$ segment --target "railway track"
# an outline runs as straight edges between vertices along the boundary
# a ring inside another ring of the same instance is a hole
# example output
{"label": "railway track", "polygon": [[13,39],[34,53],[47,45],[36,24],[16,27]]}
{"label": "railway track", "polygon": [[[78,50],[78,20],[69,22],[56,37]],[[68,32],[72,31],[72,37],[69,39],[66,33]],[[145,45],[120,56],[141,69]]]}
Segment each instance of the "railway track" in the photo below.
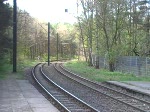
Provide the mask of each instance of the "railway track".
{"label": "railway track", "polygon": [[134,90],[120,85],[114,84],[116,83],[108,82],[107,82],[102,83],[106,86],[111,87],[109,88],[117,89],[117,90],[130,95],[140,99],[142,99],[146,101],[150,102],[150,95],[137,90]]}
{"label": "railway track", "polygon": [[40,64],[36,65],[32,70],[32,73],[33,77],[35,80],[39,85],[53,100],[58,103],[58,104],[61,108],[61,112],[63,110],[65,112],[99,112],[99,111],[89,105],[73,95],[58,85],[50,79],[45,75],[42,69],[42,64]]}
{"label": "railway track", "polygon": [[82,83],[84,85],[89,87],[90,88],[95,90],[96,91],[97,91],[102,94],[106,95],[106,96],[118,101],[119,102],[120,102],[131,107],[140,112],[150,112],[150,102],[145,100],[141,99],[138,98],[124,93],[120,91],[118,91],[116,90],[101,84],[94,82],[91,81],[81,77],[65,69],[60,65],[62,64],[55,64],[55,69],[62,74],[69,78],[78,82],[78,83]]}

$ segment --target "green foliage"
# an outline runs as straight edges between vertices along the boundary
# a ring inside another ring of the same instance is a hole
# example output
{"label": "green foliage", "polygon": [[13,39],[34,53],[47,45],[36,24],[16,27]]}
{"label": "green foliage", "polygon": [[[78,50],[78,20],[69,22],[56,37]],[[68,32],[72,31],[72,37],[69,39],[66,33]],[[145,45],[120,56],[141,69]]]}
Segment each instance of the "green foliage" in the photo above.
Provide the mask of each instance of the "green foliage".
{"label": "green foliage", "polygon": [[18,63],[17,68],[19,72],[24,72],[25,69],[35,65],[36,64],[40,62],[40,60],[31,60],[27,58],[29,57],[25,57],[22,55],[21,54],[18,58],[17,63],[18,61],[17,65]]}
{"label": "green foliage", "polygon": [[1,28],[0,26],[0,32],[5,30],[10,24],[11,23],[10,20],[12,16],[12,10],[9,8],[12,8],[8,5],[10,4],[6,4],[2,3],[6,0],[0,0],[0,24]]}
{"label": "green foliage", "polygon": [[4,58],[6,53],[10,53],[10,52],[12,48],[12,39],[10,37],[11,30],[11,26],[12,20],[11,22],[12,18],[12,11],[10,6],[8,5],[10,4],[6,4],[2,3],[6,0],[0,0],[0,62],[2,58],[3,60],[3,56]]}
{"label": "green foliage", "polygon": [[92,80],[100,82],[107,81],[150,81],[150,77],[136,77],[135,75],[129,74],[125,74],[118,72],[109,72],[108,70],[102,69],[96,69],[93,67],[89,67],[87,63],[86,62],[78,61],[70,61],[72,62],[65,63],[65,67],[76,73],[81,75],[81,76],[89,79]]}
{"label": "green foliage", "polygon": [[[110,71],[114,71],[114,64],[116,60],[117,57],[122,56],[150,56],[150,23],[149,19],[150,3],[146,0],[94,0],[94,2],[93,2],[86,0],[79,0],[79,1],[78,5],[82,7],[83,11],[80,17],[78,17],[78,27],[80,46],[82,54],[83,54],[83,52],[86,59],[86,61],[91,59],[90,58],[91,53],[96,55],[100,55],[101,56],[106,57],[109,63],[109,67]],[[85,52],[82,51],[87,51]]]}
{"label": "green foliage", "polygon": [[0,79],[4,79],[8,77],[7,76],[11,73],[12,68],[13,67],[9,64],[4,63],[4,64],[0,66]]}
{"label": "green foliage", "polygon": [[8,75],[9,74],[10,74],[12,70],[12,65],[8,62],[10,61],[8,57],[7,56],[6,54],[5,57],[1,58],[0,63],[0,79],[5,79]]}
{"label": "green foliage", "polygon": [[0,64],[0,79],[5,79],[11,76],[17,79],[25,79],[24,73],[25,69],[26,69],[35,65],[40,61],[34,60],[36,61],[30,60],[29,59],[22,57],[24,56],[20,56],[17,61],[17,73],[12,73],[13,69],[12,71],[12,64],[10,64],[9,56],[8,55],[4,55],[6,56],[2,58],[4,59],[1,59]]}

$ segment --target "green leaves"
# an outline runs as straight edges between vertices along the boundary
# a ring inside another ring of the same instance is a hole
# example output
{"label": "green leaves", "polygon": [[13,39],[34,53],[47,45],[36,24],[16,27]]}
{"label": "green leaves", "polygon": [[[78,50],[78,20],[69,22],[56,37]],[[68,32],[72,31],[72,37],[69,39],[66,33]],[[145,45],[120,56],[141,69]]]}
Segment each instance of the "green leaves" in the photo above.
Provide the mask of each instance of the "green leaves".
{"label": "green leaves", "polygon": [[[0,31],[4,31],[10,24],[10,19],[13,19],[11,18],[12,16],[12,10],[11,10],[9,5],[7,4],[2,3],[4,2],[0,2]],[[5,0],[1,0],[3,1]]]}
{"label": "green leaves", "polygon": [[113,80],[114,81],[150,81],[150,77],[136,77],[135,75],[129,74],[125,74],[118,72],[111,72],[107,70],[103,69],[96,69],[93,67],[89,67],[86,62],[78,61],[70,61],[72,62],[65,63],[65,67],[74,72],[82,76],[83,77],[87,78],[91,80],[94,80],[100,82]]}
{"label": "green leaves", "polygon": [[7,0],[0,0],[0,54],[1,60],[3,56],[4,57],[7,52],[8,54],[6,55],[9,55],[10,52],[9,52],[12,47],[10,46],[12,46],[10,33],[11,31],[10,32],[12,17],[12,11],[9,5],[7,4],[2,3]]}

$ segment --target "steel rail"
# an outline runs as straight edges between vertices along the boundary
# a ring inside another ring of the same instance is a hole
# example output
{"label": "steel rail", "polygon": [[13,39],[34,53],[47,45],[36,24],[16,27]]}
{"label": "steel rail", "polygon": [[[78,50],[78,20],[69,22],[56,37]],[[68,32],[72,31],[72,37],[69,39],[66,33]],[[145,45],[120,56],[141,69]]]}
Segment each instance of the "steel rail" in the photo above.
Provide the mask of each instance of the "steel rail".
{"label": "steel rail", "polygon": [[[133,98],[142,102],[148,105],[150,105],[150,102],[149,101],[145,101],[145,100],[134,97],[124,93],[111,88],[106,86],[93,81],[89,80],[74,73],[66,69],[60,64],[60,67],[65,71],[75,76],[76,77],[82,79],[80,80],[86,81],[98,86],[108,89],[117,93],[122,94],[128,97]],[[108,83],[109,83],[109,82],[108,81]],[[138,91],[137,90],[137,92],[138,92]]]}
{"label": "steel rail", "polygon": [[[56,66],[57,63],[55,63],[54,66],[57,71],[67,77],[83,85],[92,89],[93,90],[98,92],[111,98],[118,101],[131,107],[142,112],[147,112],[147,110],[144,110],[135,106],[130,104],[126,102],[124,101],[126,100],[122,101],[121,99],[116,99],[118,98],[113,97],[110,95],[100,91],[94,88],[89,86],[89,85],[84,84],[79,81],[76,80],[69,76],[65,75],[62,71],[58,70],[58,68]],[[73,75],[75,75],[75,77],[79,77],[81,80],[85,80],[91,82],[89,83],[98,84],[96,85],[103,87],[101,86],[105,87],[104,86],[89,80],[84,78],[80,76],[75,74],[76,73],[69,72],[71,71],[64,69],[61,65],[62,69],[63,69],[69,73]],[[107,88],[109,89],[108,86]],[[110,89],[112,90],[111,87]],[[147,103],[149,103],[148,101]]]}
{"label": "steel rail", "polygon": [[[136,97],[129,95],[124,93],[111,88],[106,86],[102,84],[100,84],[96,82],[90,80],[82,77],[66,69],[61,65],[63,64],[60,64],[60,67],[65,71],[69,73],[78,78],[83,79],[81,80],[86,81],[98,86],[103,87],[101,88],[105,88],[112,91],[112,92],[116,92],[118,94],[123,95],[127,97],[128,97],[129,101],[131,97],[132,99],[133,97],[134,101],[136,100],[142,102],[140,103],[145,103],[143,104],[143,108],[145,106],[146,107],[147,104],[148,110],[150,109],[150,102]],[[120,99],[120,96],[119,98],[118,96],[119,100],[124,100],[125,102],[125,99]],[[135,105],[131,103],[132,107],[133,106]],[[140,91],[139,93],[141,93]],[[147,111],[145,108],[146,111],[147,112]]]}
{"label": "steel rail", "polygon": [[134,93],[136,92],[142,95],[143,96],[150,97],[150,94],[146,93],[144,93],[141,91],[134,89],[128,88],[124,86],[118,85],[111,82],[105,82],[104,84],[108,85],[106,84],[111,85],[113,85],[120,88],[127,90],[127,89]]}
{"label": "steel rail", "polygon": [[[93,112],[100,112],[98,110],[92,107],[78,98],[73,95],[58,85],[46,76],[43,71],[42,68],[44,64],[43,64],[41,68],[40,66],[40,71],[43,76],[45,76],[43,77],[47,79],[45,80],[49,80],[47,81],[53,84],[51,85],[53,85],[57,88],[64,92],[66,94],[68,95],[66,96],[72,96],[70,97],[76,101],[74,102],[79,102],[80,104],[80,106],[81,108],[81,103],[82,105],[85,110],[84,111],[88,111]],[[70,106],[70,105],[74,105],[72,104],[68,104],[69,108],[65,106],[65,104],[63,104],[56,98],[54,98],[58,95],[57,94],[53,96],[44,86],[40,83],[36,77],[34,71],[35,71],[35,67],[34,70],[32,70],[33,77],[35,78],[36,82],[38,82],[38,83],[47,93],[48,94],[54,99],[52,100],[54,100],[67,112],[71,112],[71,109],[70,110],[68,109],[73,107],[70,107]],[[77,110],[82,110],[83,111],[82,109],[80,108],[77,108]],[[60,96],[62,95],[58,94],[60,98]],[[39,65],[38,63],[37,67]],[[66,100],[65,101],[66,103]]]}
{"label": "steel rail", "polygon": [[72,112],[69,110],[63,105],[54,97],[53,96],[43,85],[39,82],[35,75],[35,70],[37,66],[41,64],[40,62],[39,64],[38,64],[34,67],[32,69],[32,75],[34,79],[41,88],[50,96],[53,100],[59,104],[60,107],[61,105],[61,109],[62,108],[67,112]]}
{"label": "steel rail", "polygon": [[42,67],[43,69],[44,63],[41,68],[41,71],[43,75],[47,80],[51,82],[56,86],[62,90],[67,94],[72,97],[76,100],[78,101],[92,110],[92,112],[100,112],[100,111],[94,108],[85,102],[75,96],[67,91],[63,88],[57,84],[53,81],[44,73]]}

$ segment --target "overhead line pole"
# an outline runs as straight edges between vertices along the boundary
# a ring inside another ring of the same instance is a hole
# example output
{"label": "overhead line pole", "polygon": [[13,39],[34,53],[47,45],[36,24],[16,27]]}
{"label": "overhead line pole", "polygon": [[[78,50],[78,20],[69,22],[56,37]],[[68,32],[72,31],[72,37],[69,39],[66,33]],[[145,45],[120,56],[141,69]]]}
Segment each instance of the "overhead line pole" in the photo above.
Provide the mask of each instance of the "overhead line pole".
{"label": "overhead line pole", "polygon": [[48,21],[48,67],[50,64],[50,23]]}
{"label": "overhead line pole", "polygon": [[17,72],[17,4],[16,0],[14,0],[13,3],[13,72]]}
{"label": "overhead line pole", "polygon": [[57,32],[57,62],[58,60],[58,50],[59,40],[59,36]]}

